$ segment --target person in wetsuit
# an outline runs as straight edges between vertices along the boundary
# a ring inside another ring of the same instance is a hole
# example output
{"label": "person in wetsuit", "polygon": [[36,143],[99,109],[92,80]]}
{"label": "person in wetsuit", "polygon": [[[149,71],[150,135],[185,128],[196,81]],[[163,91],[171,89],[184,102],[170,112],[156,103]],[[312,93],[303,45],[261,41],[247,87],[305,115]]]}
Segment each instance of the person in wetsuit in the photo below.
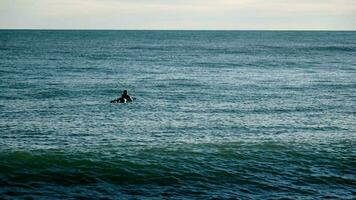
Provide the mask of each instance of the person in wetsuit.
{"label": "person in wetsuit", "polygon": [[132,100],[132,99],[128,94],[127,90],[124,90],[122,96],[120,97],[126,99],[127,102],[131,102]]}
{"label": "person in wetsuit", "polygon": [[111,101],[111,103],[122,103],[131,102],[132,100],[132,99],[128,94],[127,90],[124,90],[120,98],[116,99]]}

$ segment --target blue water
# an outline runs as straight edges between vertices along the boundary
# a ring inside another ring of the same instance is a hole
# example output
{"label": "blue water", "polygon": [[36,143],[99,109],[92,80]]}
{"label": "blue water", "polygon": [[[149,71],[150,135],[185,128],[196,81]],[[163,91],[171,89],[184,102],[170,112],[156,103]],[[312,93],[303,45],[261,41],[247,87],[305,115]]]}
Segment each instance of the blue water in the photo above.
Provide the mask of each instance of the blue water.
{"label": "blue water", "polygon": [[[61,199],[68,198],[111,199],[237,199],[355,199],[356,192],[356,32],[190,31],[23,31],[1,30],[0,38],[0,199]],[[117,98],[125,88],[136,99],[133,103],[124,104],[109,104],[110,100]]]}

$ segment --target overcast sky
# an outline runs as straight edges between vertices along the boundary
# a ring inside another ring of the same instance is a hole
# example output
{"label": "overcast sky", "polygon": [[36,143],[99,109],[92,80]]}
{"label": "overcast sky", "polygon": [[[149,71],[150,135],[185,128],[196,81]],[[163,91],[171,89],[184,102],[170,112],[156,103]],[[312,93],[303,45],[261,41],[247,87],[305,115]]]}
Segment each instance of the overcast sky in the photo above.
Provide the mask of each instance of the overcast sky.
{"label": "overcast sky", "polygon": [[356,30],[356,0],[0,0],[0,29],[7,29],[19,28],[24,29],[206,29],[217,29],[240,30],[252,29],[277,30],[306,30]]}

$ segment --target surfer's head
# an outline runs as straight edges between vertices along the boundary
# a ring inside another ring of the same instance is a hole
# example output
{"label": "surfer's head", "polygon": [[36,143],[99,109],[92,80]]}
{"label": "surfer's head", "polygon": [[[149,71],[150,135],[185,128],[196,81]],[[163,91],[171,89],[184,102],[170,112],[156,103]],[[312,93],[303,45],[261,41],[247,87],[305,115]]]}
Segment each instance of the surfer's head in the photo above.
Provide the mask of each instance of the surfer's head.
{"label": "surfer's head", "polygon": [[125,95],[127,95],[128,91],[127,93],[127,90],[124,90],[123,93]]}

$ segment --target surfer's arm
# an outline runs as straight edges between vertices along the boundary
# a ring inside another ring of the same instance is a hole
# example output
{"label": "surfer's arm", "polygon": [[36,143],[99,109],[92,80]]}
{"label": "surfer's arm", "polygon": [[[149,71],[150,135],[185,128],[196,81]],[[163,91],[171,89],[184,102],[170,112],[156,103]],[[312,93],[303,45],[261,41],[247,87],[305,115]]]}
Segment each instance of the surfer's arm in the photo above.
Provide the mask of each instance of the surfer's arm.
{"label": "surfer's arm", "polygon": [[127,101],[133,101],[133,98],[129,96],[128,95]]}

